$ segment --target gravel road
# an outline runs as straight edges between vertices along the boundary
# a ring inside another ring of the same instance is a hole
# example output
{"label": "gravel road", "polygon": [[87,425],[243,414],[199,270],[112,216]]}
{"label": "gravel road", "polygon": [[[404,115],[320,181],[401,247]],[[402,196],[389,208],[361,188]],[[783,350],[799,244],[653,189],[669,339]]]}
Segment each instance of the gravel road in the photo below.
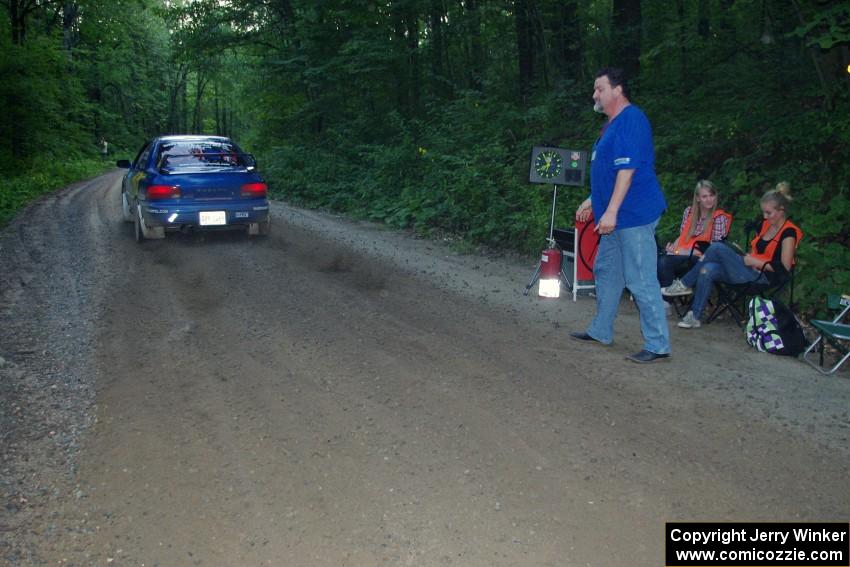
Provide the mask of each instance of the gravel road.
{"label": "gravel road", "polygon": [[0,233],[0,564],[14,566],[350,565],[571,566],[663,565],[663,529],[665,521],[846,521],[850,515],[850,381],[847,374],[822,378],[801,362],[760,354],[747,347],[738,328],[721,321],[696,331],[672,330],[674,355],[670,362],[640,367],[623,359],[641,347],[634,306],[624,299],[614,346],[570,343],[566,332],[584,327],[594,308],[589,298],[544,300],[521,293],[534,265],[507,257],[455,253],[449,244],[274,203],[272,237],[252,240],[241,234],[178,235],[137,245],[119,215],[119,171],[68,187],[35,203]]}

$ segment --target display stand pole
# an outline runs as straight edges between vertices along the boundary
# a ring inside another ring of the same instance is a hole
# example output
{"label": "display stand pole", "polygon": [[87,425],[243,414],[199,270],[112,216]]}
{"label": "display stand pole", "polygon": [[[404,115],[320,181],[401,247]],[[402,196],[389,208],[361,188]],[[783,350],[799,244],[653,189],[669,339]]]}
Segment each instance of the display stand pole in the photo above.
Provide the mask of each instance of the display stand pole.
{"label": "display stand pole", "polygon": [[550,222],[550,228],[548,240],[549,248],[554,247],[553,233],[554,225],[554,220],[556,208],[557,194],[557,184],[553,184],[553,199],[551,215]]}

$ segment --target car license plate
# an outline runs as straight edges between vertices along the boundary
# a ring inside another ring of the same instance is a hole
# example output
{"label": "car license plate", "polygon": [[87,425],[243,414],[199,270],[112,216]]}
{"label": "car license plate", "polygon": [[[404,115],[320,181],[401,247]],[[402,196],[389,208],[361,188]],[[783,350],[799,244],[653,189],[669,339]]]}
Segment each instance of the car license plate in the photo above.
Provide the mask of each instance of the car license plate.
{"label": "car license plate", "polygon": [[200,214],[200,225],[203,226],[226,225],[226,216],[225,211],[202,211]]}

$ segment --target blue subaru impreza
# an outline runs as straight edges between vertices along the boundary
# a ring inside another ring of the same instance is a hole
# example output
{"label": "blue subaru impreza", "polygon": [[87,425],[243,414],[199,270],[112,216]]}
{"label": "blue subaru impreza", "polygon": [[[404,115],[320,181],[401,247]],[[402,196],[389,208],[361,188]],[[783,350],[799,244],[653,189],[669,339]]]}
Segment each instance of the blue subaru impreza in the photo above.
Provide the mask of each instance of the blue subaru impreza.
{"label": "blue subaru impreza", "polygon": [[155,138],[143,146],[134,161],[119,160],[116,165],[129,170],[122,180],[122,213],[125,221],[134,223],[136,241],[164,238],[167,231],[203,229],[215,230],[240,228],[252,235],[267,236],[270,230],[270,216],[267,195],[267,185],[257,171],[254,157],[244,152],[229,138],[217,136],[176,135]]}

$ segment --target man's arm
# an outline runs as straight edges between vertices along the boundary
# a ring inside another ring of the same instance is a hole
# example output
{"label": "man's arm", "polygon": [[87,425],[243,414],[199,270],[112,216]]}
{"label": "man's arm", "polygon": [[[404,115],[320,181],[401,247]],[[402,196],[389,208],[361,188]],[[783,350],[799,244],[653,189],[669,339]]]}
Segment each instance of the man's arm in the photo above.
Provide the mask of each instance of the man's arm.
{"label": "man's arm", "polygon": [[609,202],[607,209],[600,219],[595,230],[601,234],[610,234],[616,227],[618,211],[630,188],[635,169],[622,169],[618,170],[613,193]]}

